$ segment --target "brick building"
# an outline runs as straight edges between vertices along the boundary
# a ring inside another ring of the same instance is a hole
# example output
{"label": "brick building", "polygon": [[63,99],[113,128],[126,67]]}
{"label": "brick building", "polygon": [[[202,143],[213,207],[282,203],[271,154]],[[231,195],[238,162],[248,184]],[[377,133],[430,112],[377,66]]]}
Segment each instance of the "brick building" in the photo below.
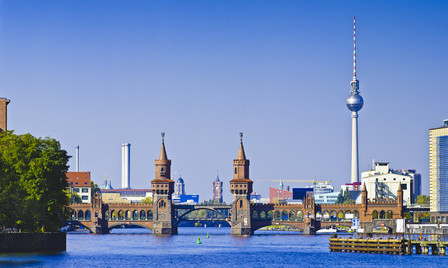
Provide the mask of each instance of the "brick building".
{"label": "brick building", "polygon": [[271,187],[269,189],[269,193],[270,203],[276,203],[281,202],[288,199],[292,199],[293,198],[293,194],[291,191],[279,189]]}

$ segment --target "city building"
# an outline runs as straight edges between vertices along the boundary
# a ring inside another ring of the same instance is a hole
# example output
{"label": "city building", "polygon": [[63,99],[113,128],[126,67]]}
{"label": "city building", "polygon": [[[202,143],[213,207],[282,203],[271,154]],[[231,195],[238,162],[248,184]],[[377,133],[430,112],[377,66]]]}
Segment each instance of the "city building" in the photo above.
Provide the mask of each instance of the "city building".
{"label": "city building", "polygon": [[332,193],[334,191],[334,187],[331,185],[327,183],[317,183],[312,186],[313,188],[313,192],[315,195],[318,194]]}
{"label": "city building", "polygon": [[183,179],[180,177],[176,180],[174,192],[174,197],[180,198],[179,197],[186,194],[185,188],[185,184]]}
{"label": "city building", "polygon": [[401,172],[390,169],[388,162],[376,162],[373,170],[362,172],[362,182],[366,187],[368,194],[368,199],[374,199],[378,200],[383,199],[395,199],[400,185],[403,191],[403,204],[411,204],[413,199],[413,176],[406,173]]}
{"label": "city building", "polygon": [[307,187],[303,188],[293,188],[292,191],[293,194],[292,197],[293,200],[302,200],[306,198],[307,191],[308,192],[312,192],[313,194],[314,189],[311,187]]}
{"label": "city building", "polygon": [[262,198],[261,199],[261,194],[259,194],[255,192],[254,192],[250,194],[250,201],[256,203],[260,203],[260,201]]}
{"label": "city building", "polygon": [[292,199],[293,197],[293,193],[290,191],[270,187],[269,190],[269,195],[270,203],[279,203],[284,202],[288,199]]}
{"label": "city building", "polygon": [[317,204],[335,204],[338,196],[339,194],[339,192],[332,192],[332,193],[314,194],[315,202]]}
{"label": "city building", "polygon": [[154,197],[153,196],[151,189],[102,189],[101,192],[102,196],[102,200],[107,203],[142,203],[143,199],[150,197]]}
{"label": "city building", "polygon": [[104,179],[103,183],[100,185],[99,186],[100,189],[113,189],[112,185],[111,184],[111,180],[107,181],[107,179]]}
{"label": "city building", "polygon": [[91,177],[90,172],[67,172],[66,175],[69,186],[71,192],[77,193],[80,197],[83,203],[90,203],[91,201]]}
{"label": "city building", "polygon": [[219,176],[217,174],[217,178],[213,181],[212,185],[213,187],[213,201],[218,203],[222,203],[223,201],[223,195],[222,197],[223,189],[223,182],[219,180]]}
{"label": "city building", "polygon": [[352,112],[352,138],[351,171],[351,183],[359,182],[359,167],[358,144],[358,111],[362,109],[364,103],[363,99],[359,93],[359,82],[357,78],[356,71],[356,21],[354,17],[354,47],[353,54],[354,58],[353,65],[353,79],[350,83],[351,87],[349,99],[348,97],[347,101],[347,105],[348,109]]}
{"label": "city building", "polygon": [[356,191],[361,191],[362,187],[362,183],[360,182],[356,182],[352,183],[346,183],[346,184],[341,186],[341,190]]}
{"label": "city building", "polygon": [[7,130],[7,106],[10,102],[10,100],[5,98],[0,98],[0,132],[3,131]]}
{"label": "city building", "polygon": [[448,223],[448,120],[444,120],[444,126],[437,128],[429,129],[429,157],[430,179],[430,206],[431,222],[439,222]]}
{"label": "city building", "polygon": [[421,174],[417,173],[418,172],[414,169],[398,169],[397,172],[400,172],[404,174],[407,174],[413,177],[413,188],[412,190],[413,200],[411,201],[415,202],[416,198],[423,193],[421,191],[422,183]]}
{"label": "city building", "polygon": [[194,195],[190,195],[184,194],[185,195],[181,195],[178,197],[173,197],[173,202],[177,204],[198,204],[199,202],[199,195],[195,194]]}
{"label": "city building", "polygon": [[120,188],[126,189],[130,189],[130,143],[124,143],[126,144],[122,144],[122,187]]}

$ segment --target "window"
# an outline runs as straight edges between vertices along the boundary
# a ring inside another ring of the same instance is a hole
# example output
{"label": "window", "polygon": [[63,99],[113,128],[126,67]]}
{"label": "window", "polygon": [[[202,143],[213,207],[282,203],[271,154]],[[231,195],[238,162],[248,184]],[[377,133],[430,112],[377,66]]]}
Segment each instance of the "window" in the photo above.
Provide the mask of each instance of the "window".
{"label": "window", "polygon": [[80,193],[79,188],[75,188],[74,187],[73,192],[75,192],[79,193],[79,191]]}
{"label": "window", "polygon": [[237,174],[237,168],[235,166],[235,170],[234,173]]}
{"label": "window", "polygon": [[407,184],[402,184],[401,187],[402,185],[402,190],[407,190]]}
{"label": "window", "polygon": [[76,185],[78,185],[78,182],[75,182]]}
{"label": "window", "polygon": [[82,200],[88,200],[88,196],[83,195],[82,198]]}
{"label": "window", "polygon": [[82,188],[82,193],[88,193],[89,191],[89,189],[87,188]]}
{"label": "window", "polygon": [[87,185],[87,182],[84,182],[85,185]]}

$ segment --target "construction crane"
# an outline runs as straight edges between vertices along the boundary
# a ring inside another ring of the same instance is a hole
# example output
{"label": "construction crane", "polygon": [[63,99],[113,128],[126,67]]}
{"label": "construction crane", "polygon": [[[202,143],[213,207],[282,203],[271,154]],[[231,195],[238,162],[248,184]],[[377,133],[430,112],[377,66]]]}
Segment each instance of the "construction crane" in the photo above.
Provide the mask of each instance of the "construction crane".
{"label": "construction crane", "polygon": [[314,184],[319,183],[323,183],[327,184],[331,182],[331,180],[319,181],[321,180],[292,180],[288,179],[282,180],[284,179],[280,179],[278,180],[258,180],[256,181],[265,182],[291,182],[308,183],[312,183]]}

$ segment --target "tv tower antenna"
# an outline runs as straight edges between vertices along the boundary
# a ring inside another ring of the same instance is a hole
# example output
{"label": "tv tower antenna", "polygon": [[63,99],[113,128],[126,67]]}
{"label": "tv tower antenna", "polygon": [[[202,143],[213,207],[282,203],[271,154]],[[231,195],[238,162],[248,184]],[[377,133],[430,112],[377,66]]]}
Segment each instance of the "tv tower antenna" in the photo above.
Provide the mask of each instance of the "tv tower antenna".
{"label": "tv tower antenna", "polygon": [[354,47],[353,54],[354,59],[353,60],[353,81],[355,81],[357,80],[356,73],[356,17],[354,17],[353,34]]}

